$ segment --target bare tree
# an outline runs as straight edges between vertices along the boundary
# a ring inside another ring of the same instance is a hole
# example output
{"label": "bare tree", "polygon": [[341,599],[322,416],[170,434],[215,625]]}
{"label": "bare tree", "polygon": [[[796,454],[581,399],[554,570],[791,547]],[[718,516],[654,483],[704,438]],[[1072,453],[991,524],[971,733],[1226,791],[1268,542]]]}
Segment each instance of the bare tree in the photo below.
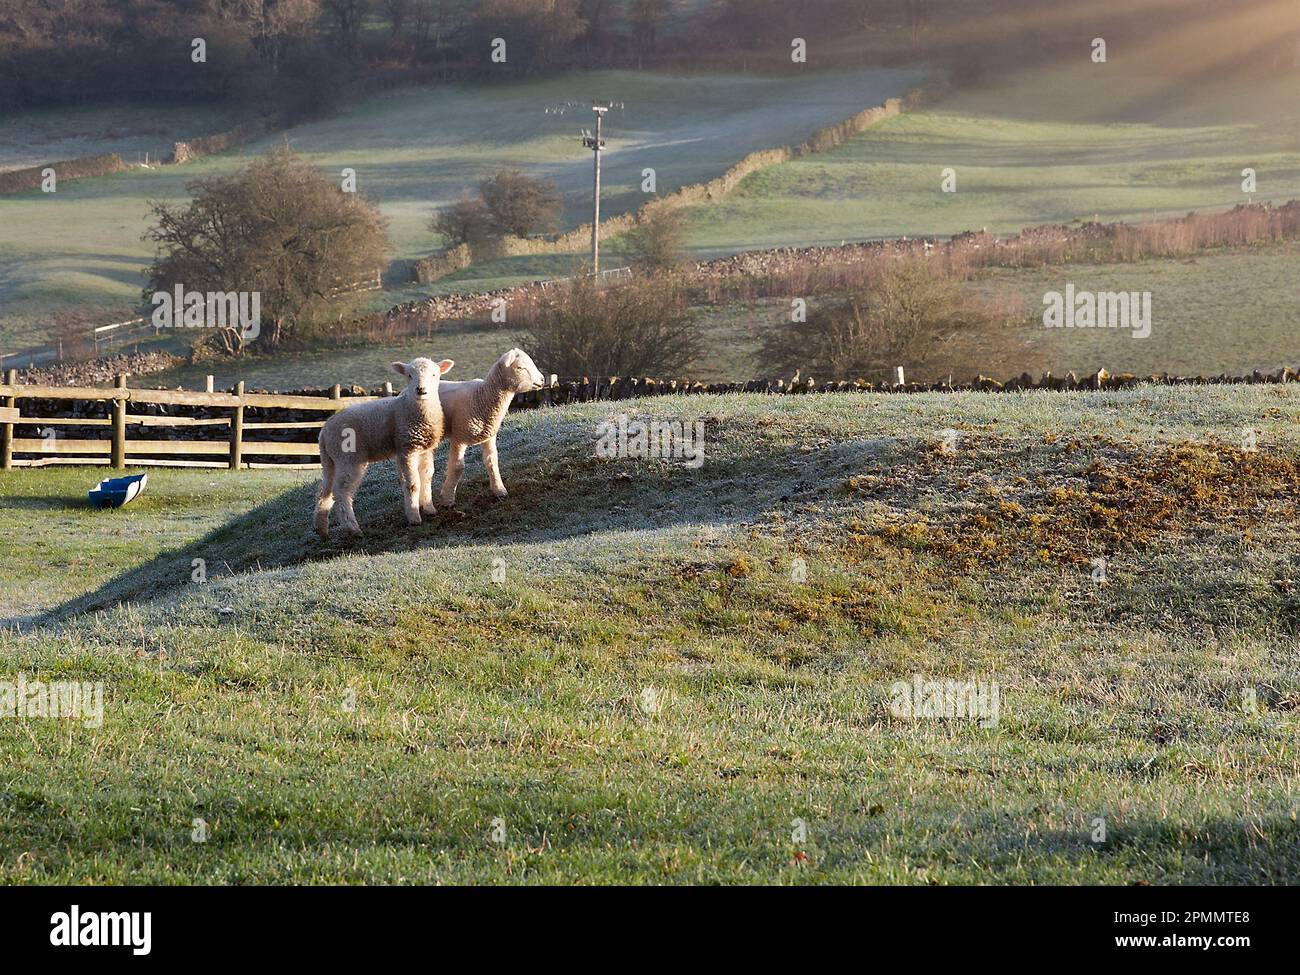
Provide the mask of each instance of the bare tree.
{"label": "bare tree", "polygon": [[561,196],[555,182],[529,176],[517,170],[503,170],[480,183],[480,193],[498,233],[524,237],[537,231],[553,231],[558,225],[563,209]]}
{"label": "bare tree", "polygon": [[389,19],[391,38],[394,42],[399,39],[408,16],[412,12],[413,0],[382,0],[383,8]]}
{"label": "bare tree", "polygon": [[370,0],[324,0],[324,5],[334,21],[337,43],[341,50],[350,55],[356,54],[359,44],[360,35],[366,16],[370,10]]}
{"label": "bare tree", "polygon": [[243,0],[247,5],[247,16],[257,32],[257,46],[260,54],[270,65],[273,73],[278,72],[280,60],[284,49],[289,43],[306,39],[321,16],[320,0]]}
{"label": "bare tree", "polygon": [[578,0],[482,0],[476,19],[480,34],[489,37],[502,36],[520,58],[520,62],[533,67],[553,66],[573,42],[584,33],[587,25],[578,12]]}
{"label": "bare tree", "polygon": [[436,48],[441,46],[473,20],[470,8],[472,0],[413,0],[409,16],[410,32],[418,44],[433,44]]}
{"label": "bare tree", "polygon": [[[193,199],[183,207],[154,202],[152,209],[156,224],[145,236],[158,245],[158,254],[148,273],[147,304],[153,293],[182,285],[186,290],[259,293],[262,314],[260,341],[275,347],[331,304],[338,292],[386,264],[391,251],[384,219],[372,204],[355,194],[347,193],[287,148],[279,148],[234,175],[201,177],[186,186]],[[227,352],[242,351],[239,329],[228,329],[217,337]]]}
{"label": "bare tree", "polygon": [[656,50],[659,34],[670,12],[671,6],[670,0],[633,0],[630,10],[630,17],[639,50],[643,53],[650,53]]}
{"label": "bare tree", "polygon": [[431,229],[443,235],[451,245],[470,244],[483,240],[490,236],[492,228],[492,218],[483,200],[463,193],[456,201],[438,211],[430,222]]}

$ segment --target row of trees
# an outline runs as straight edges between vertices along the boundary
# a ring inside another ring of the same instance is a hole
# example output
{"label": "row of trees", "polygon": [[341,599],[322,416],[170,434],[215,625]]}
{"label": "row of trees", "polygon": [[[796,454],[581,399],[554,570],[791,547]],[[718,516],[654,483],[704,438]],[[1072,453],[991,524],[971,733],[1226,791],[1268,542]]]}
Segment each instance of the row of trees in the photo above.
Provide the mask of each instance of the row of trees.
{"label": "row of trees", "polygon": [[0,8],[0,109],[129,98],[160,102],[222,101],[306,115],[329,110],[340,91],[338,71],[321,57],[321,0],[176,0],[167,4],[156,0],[6,0]]}
{"label": "row of trees", "polygon": [[[1221,10],[1221,0],[1170,0],[1155,5],[1113,0],[1073,6],[1054,0],[759,0],[5,0],[0,6],[0,109],[114,98],[239,101],[304,116],[327,112],[353,82],[420,80],[593,65],[640,65],[657,56],[716,58],[721,52],[759,49],[779,63],[793,37],[803,37],[823,52],[853,38],[873,37],[874,51],[960,67],[1001,61],[1016,64],[1077,42],[1078,32],[1147,42],[1165,27],[1185,29],[1189,20]],[[491,40],[500,36],[509,42],[506,62],[491,61]],[[1234,0],[1244,16],[1254,6],[1267,21],[1267,0]],[[206,61],[196,64],[190,43],[198,36],[206,42]]]}
{"label": "row of trees", "polygon": [[[405,73],[413,80],[427,79],[420,66],[439,65],[449,73],[471,73],[489,63],[491,38],[503,35],[511,40],[506,70],[545,68],[565,64],[579,39],[590,39],[589,21],[582,15],[582,0],[167,0],[5,0],[0,6],[0,110],[124,97],[164,101],[224,101],[307,117],[327,112],[355,81]],[[648,2],[667,17],[669,0],[635,0],[639,4]],[[192,44],[201,37],[205,48],[198,61]]]}

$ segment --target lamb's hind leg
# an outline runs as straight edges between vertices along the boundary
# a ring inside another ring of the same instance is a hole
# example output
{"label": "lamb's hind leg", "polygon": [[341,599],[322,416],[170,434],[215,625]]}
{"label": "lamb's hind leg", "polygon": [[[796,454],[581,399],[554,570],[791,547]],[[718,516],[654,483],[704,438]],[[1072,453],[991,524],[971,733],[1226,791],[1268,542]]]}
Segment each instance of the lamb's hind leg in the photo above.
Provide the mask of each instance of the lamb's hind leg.
{"label": "lamb's hind leg", "polygon": [[437,509],[434,503],[433,494],[433,480],[435,472],[435,456],[433,450],[428,450],[421,455],[419,466],[419,487],[420,513],[430,515],[436,513]]}
{"label": "lamb's hind leg", "polygon": [[467,444],[452,441],[449,450],[446,474],[440,496],[439,502],[442,506],[449,507],[454,506],[457,486],[464,469]]}
{"label": "lamb's hind leg", "polygon": [[329,534],[329,516],[334,503],[334,487],[335,465],[333,460],[328,454],[323,452],[321,456],[322,472],[322,482],[314,512],[313,522],[315,531],[322,540],[328,540]]}
{"label": "lamb's hind leg", "polygon": [[417,525],[421,523],[420,506],[420,453],[408,450],[397,457],[397,463],[406,519],[409,525]]}
{"label": "lamb's hind leg", "polygon": [[334,488],[340,511],[341,524],[348,534],[356,536],[362,533],[353,508],[353,499],[366,471],[367,465],[363,463],[358,463],[352,466],[341,464],[337,466],[334,481]]}

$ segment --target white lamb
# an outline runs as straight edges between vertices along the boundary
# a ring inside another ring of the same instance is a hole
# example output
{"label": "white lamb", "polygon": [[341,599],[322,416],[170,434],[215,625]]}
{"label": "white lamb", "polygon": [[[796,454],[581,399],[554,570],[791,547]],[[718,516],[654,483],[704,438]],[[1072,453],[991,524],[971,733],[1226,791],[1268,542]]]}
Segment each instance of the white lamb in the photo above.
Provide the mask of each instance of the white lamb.
{"label": "white lamb", "polygon": [[444,417],[445,434],[451,445],[439,504],[449,507],[454,505],[457,486],[465,465],[467,447],[480,444],[492,494],[499,498],[507,497],[507,491],[499,474],[496,435],[515,394],[541,388],[547,381],[526,353],[516,348],[502,355],[483,379],[441,383],[439,390]]}
{"label": "white lamb", "polygon": [[434,450],[444,435],[444,418],[439,396],[440,377],[455,364],[449,358],[436,363],[421,356],[408,363],[392,362],[391,369],[409,380],[401,395],[360,403],[341,410],[325,422],[318,438],[322,468],[322,482],[314,516],[314,528],[323,541],[328,539],[330,512],[337,494],[343,528],[353,536],[362,533],[353,508],[353,499],[369,464],[396,456],[407,523],[420,524],[422,515],[435,513],[432,492]]}

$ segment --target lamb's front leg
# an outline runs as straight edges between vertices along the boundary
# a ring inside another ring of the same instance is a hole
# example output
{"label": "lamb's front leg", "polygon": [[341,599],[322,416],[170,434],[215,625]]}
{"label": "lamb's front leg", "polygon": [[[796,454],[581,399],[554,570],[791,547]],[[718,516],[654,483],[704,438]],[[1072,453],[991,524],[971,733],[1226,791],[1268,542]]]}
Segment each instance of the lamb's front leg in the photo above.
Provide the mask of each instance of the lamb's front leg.
{"label": "lamb's front leg", "polygon": [[465,456],[468,444],[452,441],[449,450],[447,470],[441,491],[439,503],[446,507],[454,506],[457,487],[465,465]]}
{"label": "lamb's front leg", "polygon": [[399,455],[397,459],[399,479],[403,495],[403,503],[408,525],[417,525],[421,523],[420,506],[420,457],[418,452],[407,451]]}
{"label": "lamb's front leg", "polygon": [[421,454],[419,466],[419,487],[420,513],[427,515],[435,514],[437,510],[433,500],[433,479],[435,471],[435,459],[433,450],[428,450]]}
{"label": "lamb's front leg", "polygon": [[500,499],[507,497],[507,491],[499,474],[497,448],[494,436],[483,443],[482,448],[483,461],[488,473],[490,489],[494,496]]}

